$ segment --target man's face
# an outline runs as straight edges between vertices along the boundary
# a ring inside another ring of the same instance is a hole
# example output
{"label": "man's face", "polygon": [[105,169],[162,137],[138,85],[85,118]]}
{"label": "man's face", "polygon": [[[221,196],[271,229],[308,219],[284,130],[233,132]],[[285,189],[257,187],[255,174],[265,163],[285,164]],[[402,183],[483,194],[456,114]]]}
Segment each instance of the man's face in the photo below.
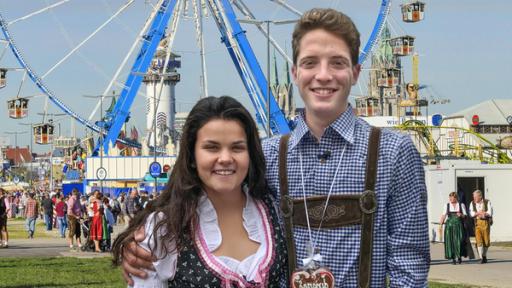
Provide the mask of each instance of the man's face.
{"label": "man's face", "polygon": [[300,42],[297,63],[293,66],[292,71],[294,81],[298,88],[306,107],[306,118],[309,114],[323,117],[333,121],[337,117],[346,110],[348,103],[347,99],[352,86],[357,82],[360,70],[360,65],[351,62],[350,50],[345,41],[322,29],[317,29],[309,32],[304,35]]}

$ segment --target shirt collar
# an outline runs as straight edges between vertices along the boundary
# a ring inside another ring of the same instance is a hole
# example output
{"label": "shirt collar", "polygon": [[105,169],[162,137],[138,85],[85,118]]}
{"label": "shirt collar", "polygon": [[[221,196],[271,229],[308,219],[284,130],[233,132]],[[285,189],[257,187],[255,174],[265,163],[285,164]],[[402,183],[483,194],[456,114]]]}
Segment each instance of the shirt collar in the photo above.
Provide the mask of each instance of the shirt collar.
{"label": "shirt collar", "polygon": [[[332,123],[325,129],[331,128],[335,131],[350,144],[354,144],[355,122],[356,117],[350,104],[349,103],[345,112],[344,112]],[[295,147],[305,135],[310,135],[313,137],[306,123],[305,118],[305,113],[303,110],[297,117],[297,124],[295,129],[290,139],[291,149]]]}

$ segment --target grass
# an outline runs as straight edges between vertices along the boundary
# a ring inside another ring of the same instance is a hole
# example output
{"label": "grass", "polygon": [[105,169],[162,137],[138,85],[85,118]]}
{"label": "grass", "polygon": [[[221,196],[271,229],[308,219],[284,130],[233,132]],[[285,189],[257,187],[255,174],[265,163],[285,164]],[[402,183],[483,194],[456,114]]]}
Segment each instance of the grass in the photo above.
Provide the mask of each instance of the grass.
{"label": "grass", "polygon": [[[126,287],[119,268],[112,268],[110,257],[86,259],[67,257],[43,257],[21,258],[4,257],[0,259],[0,287],[9,288],[39,287],[37,288],[49,287]],[[456,284],[449,284],[434,282],[429,282],[429,288],[469,288],[477,286],[472,286]]]}
{"label": "grass", "polygon": [[110,257],[83,259],[67,257],[44,257],[22,258],[1,257],[0,260],[0,287],[11,288],[36,287],[127,287],[118,268],[111,267]]}
{"label": "grass", "polygon": [[[25,226],[25,220],[20,218],[14,219],[8,219],[7,223],[7,227],[9,235],[9,239],[23,239],[27,238],[27,232]],[[36,221],[35,237],[42,238],[54,238],[55,236],[50,231],[46,231],[45,225],[43,219],[38,218]]]}

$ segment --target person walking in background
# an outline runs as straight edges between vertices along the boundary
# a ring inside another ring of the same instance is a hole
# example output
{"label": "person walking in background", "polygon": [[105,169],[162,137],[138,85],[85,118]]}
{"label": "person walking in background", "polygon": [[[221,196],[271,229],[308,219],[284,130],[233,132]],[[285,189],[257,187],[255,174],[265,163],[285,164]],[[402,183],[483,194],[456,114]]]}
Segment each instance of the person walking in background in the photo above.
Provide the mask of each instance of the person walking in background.
{"label": "person walking in background", "polygon": [[25,208],[26,228],[28,234],[28,238],[32,239],[34,235],[35,231],[35,228],[36,220],[38,216],[39,206],[38,202],[34,199],[34,195],[33,193],[29,193],[29,198],[27,201]]}
{"label": "person walking in background", "polygon": [[449,195],[449,203],[447,203],[445,211],[441,217],[440,223],[445,224],[444,236],[445,254],[445,259],[452,259],[454,266],[458,262],[460,265],[462,261],[460,257],[467,257],[465,238],[465,233],[463,223],[464,220],[467,215],[465,204],[458,202],[458,196],[456,192],[451,192]]}
{"label": "person walking in background", "polygon": [[82,209],[78,197],[79,193],[77,189],[73,189],[67,203],[67,217],[69,230],[68,235],[68,241],[70,249],[73,249],[73,241],[75,238],[79,249],[82,247],[81,243],[81,239],[80,220],[82,216]]}
{"label": "person walking in background", "polygon": [[60,196],[56,199],[56,203],[55,207],[57,223],[59,229],[60,235],[61,238],[65,238],[65,233],[67,226],[67,221],[65,217],[66,213],[66,206],[63,195],[58,195]]}
{"label": "person walking in background", "polygon": [[90,239],[94,240],[95,248],[95,252],[101,252],[100,246],[100,242],[103,238],[103,231],[104,211],[102,200],[102,196],[99,190],[95,190],[92,197],[91,197],[89,206],[92,213],[92,219],[90,227]]}
{"label": "person walking in background", "polygon": [[118,199],[114,196],[113,195],[110,199],[109,203],[110,209],[111,212],[113,217],[114,223],[113,225],[116,225],[118,220],[118,218],[121,212],[121,205]]}
{"label": "person walking in background", "polygon": [[118,198],[117,200],[120,205],[120,211],[118,215],[118,224],[120,224],[127,225],[125,221],[126,209],[126,196],[125,192],[122,192]]}
{"label": "person walking in background", "polygon": [[5,192],[4,190],[0,188],[0,246],[4,248],[8,248],[8,240],[7,219],[8,207]]}
{"label": "person walking in background", "polygon": [[473,193],[473,200],[470,205],[470,216],[474,218],[475,226],[475,234],[477,250],[481,260],[480,263],[483,264],[487,263],[487,252],[490,245],[490,228],[493,222],[493,211],[491,203],[488,199],[484,199],[481,191],[476,189]]}
{"label": "person walking in background", "polygon": [[139,210],[140,208],[140,197],[138,194],[138,190],[135,188],[133,188],[130,193],[126,200],[126,201],[125,222],[127,226],[131,220]]}
{"label": "person walking in background", "polygon": [[23,192],[20,197],[20,200],[18,204],[18,216],[20,217],[24,217],[24,214],[26,202],[28,199],[28,192]]}
{"label": "person walking in background", "polygon": [[103,248],[104,246],[105,251],[110,251],[111,247],[111,235],[113,232],[113,228],[116,223],[114,215],[112,212],[112,207],[110,206],[110,202],[108,198],[109,197],[104,197],[103,200],[104,215],[103,220],[103,239],[104,243]]}
{"label": "person walking in background", "polygon": [[49,196],[49,195],[45,193],[42,198],[41,205],[43,209],[44,220],[46,225],[46,229],[47,231],[51,231],[53,226],[53,204],[52,200]]}

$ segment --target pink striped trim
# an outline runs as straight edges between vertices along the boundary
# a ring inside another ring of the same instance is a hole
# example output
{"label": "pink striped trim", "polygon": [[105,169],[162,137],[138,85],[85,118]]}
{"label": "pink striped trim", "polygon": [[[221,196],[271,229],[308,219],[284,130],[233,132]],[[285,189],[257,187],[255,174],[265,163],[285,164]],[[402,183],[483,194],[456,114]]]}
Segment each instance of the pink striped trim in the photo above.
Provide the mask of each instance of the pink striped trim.
{"label": "pink striped trim", "polygon": [[258,272],[260,276],[263,275],[261,283],[257,283],[260,285],[254,285],[246,281],[240,274],[236,273],[224,264],[218,261],[215,257],[208,249],[199,224],[196,225],[194,241],[199,256],[208,269],[217,276],[226,287],[230,287],[229,283],[236,282],[241,287],[259,287],[257,286],[265,287],[268,281],[270,266],[275,257],[275,245],[273,237],[273,229],[269,222],[270,216],[265,206],[259,200],[255,200],[256,204],[259,211],[262,216],[265,236],[264,238],[266,242],[267,246],[265,255],[258,268]]}

